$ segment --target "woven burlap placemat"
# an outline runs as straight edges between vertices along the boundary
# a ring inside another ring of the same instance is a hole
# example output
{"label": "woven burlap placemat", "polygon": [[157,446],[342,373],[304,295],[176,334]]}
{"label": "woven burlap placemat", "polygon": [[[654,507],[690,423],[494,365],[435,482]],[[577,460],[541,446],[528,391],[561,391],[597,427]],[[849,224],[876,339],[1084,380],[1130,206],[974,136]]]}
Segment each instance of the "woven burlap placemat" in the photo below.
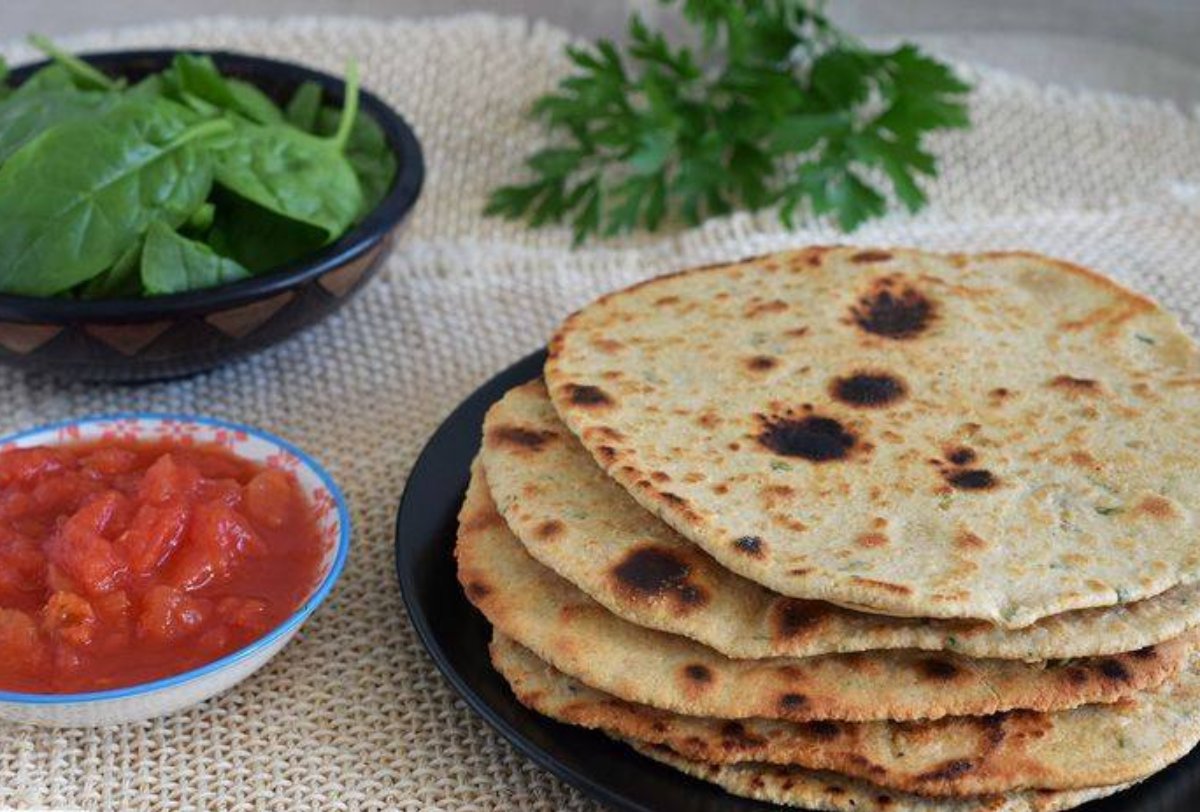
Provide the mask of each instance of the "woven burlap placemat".
{"label": "woven burlap placemat", "polygon": [[[429,170],[424,196],[385,271],[342,313],[280,348],[213,373],[179,382],[135,388],[68,385],[0,370],[0,430],[93,411],[139,408],[191,412],[247,421],[288,437],[321,459],[348,493],[355,528],[353,556],[339,588],[292,645],[264,670],[226,695],[170,719],[106,730],[52,731],[0,725],[0,808],[60,807],[143,810],[579,810],[594,805],[526,761],[469,713],[438,676],[406,621],[393,575],[393,519],[407,473],[424,441],[457,402],[497,370],[539,345],[561,316],[602,292],[685,264],[720,260],[803,243],[847,240],[824,226],[784,233],[771,216],[737,215],[689,232],[571,249],[562,231],[533,232],[479,215],[485,190],[514,174],[538,135],[520,113],[563,72],[563,32],[514,20],[471,16],[424,22],[311,19],[264,22],[212,20],[93,35],[64,41],[71,48],[189,45],[259,52],[338,71],[351,55],[362,62],[367,85],[405,114],[423,140]],[[1156,295],[1194,330],[1200,291],[1200,122],[1165,103],[1047,89],[1013,77],[966,68],[975,83],[974,130],[938,139],[944,167],[927,212],[865,227],[848,240],[956,249],[1030,248],[1091,265]],[[33,54],[14,45],[4,51],[14,62]]]}

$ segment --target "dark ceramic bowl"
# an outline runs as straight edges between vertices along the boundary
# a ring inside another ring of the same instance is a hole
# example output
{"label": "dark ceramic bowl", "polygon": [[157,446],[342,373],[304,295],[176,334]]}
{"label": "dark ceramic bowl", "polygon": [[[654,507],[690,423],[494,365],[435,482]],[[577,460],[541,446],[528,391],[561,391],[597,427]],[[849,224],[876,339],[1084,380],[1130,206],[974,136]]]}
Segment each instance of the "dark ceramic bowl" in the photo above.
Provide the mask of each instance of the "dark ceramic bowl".
{"label": "dark ceramic bowl", "polygon": [[[376,272],[392,244],[398,228],[417,200],[425,174],[422,153],[415,134],[402,118],[372,93],[361,92],[360,109],[378,122],[397,157],[398,171],[389,192],[373,211],[341,239],[300,260],[242,282],[201,291],[150,298],[89,301],[0,295],[0,362],[73,380],[132,382],[172,378],[200,372],[274,344],[311,325],[340,307]],[[326,103],[339,104],[345,87],[340,79],[293,64],[235,53],[194,51],[210,55],[223,73],[252,82],[277,102],[284,103],[299,84],[310,80],[324,87]],[[177,50],[153,50],[83,55],[84,59],[106,73],[135,81],[168,66]],[[45,63],[15,68],[10,80],[17,85]]]}

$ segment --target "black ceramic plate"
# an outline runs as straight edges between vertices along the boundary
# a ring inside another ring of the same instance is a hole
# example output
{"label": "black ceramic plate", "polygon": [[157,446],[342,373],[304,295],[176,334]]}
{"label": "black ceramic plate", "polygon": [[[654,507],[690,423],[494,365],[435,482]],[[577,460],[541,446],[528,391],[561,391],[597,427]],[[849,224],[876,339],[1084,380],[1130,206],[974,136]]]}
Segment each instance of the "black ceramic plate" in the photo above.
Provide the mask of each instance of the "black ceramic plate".
{"label": "black ceramic plate", "polygon": [[[453,555],[458,513],[468,480],[471,461],[479,448],[482,423],[486,410],[512,387],[540,375],[546,354],[539,352],[526,357],[480,387],[451,414],[431,438],[413,468],[401,503],[397,522],[396,559],[400,585],[410,618],[436,665],[472,709],[531,759],[592,797],[616,809],[643,812],[693,811],[764,812],[782,807],[733,797],[713,786],[661,766],[600,734],[556,723],[522,707],[490,664],[487,651],[491,627],[467,601],[457,583]],[[1140,812],[1189,812],[1200,809],[1200,752],[1196,752],[1142,785],[1108,799],[1081,807],[1086,812],[1133,810]]]}

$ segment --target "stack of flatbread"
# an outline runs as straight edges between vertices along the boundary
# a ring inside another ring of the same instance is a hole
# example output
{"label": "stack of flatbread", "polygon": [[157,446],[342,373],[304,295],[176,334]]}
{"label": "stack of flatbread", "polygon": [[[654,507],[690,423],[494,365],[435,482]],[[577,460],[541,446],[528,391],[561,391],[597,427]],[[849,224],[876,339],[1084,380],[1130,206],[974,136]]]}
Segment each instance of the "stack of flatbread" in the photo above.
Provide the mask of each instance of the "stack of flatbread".
{"label": "stack of flatbread", "polygon": [[523,704],[554,719],[603,731],[647,755],[737,794],[796,806],[832,810],[1062,810],[1117,791],[1179,759],[1200,740],[1200,460],[1200,353],[1172,318],[1152,302],[1086,269],[1031,254],[940,255],[908,250],[812,248],[670,275],[606,296],[567,319],[551,343],[543,378],[514,389],[491,409],[462,513],[456,554],[463,590],[494,626],[491,659]]}

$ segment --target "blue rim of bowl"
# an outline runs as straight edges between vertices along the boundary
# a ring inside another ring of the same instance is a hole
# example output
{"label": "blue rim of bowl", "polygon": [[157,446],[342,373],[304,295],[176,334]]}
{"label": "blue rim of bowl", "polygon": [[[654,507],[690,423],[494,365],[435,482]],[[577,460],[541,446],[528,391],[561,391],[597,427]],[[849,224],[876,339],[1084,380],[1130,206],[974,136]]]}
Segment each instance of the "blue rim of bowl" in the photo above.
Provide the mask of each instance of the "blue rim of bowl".
{"label": "blue rim of bowl", "polygon": [[244,432],[276,445],[294,455],[317,475],[336,502],[339,519],[338,549],[333,564],[317,590],[285,621],[270,632],[241,649],[203,666],[172,676],[145,683],[102,691],[68,694],[40,694],[0,691],[0,703],[27,705],[55,705],[76,704],[125,699],[149,694],[176,687],[222,670],[260,652],[294,631],[315,612],[328,596],[339,579],[347,562],[351,539],[350,514],[343,494],[332,478],[314,458],[292,443],[261,429],[221,419],[167,412],[120,412],[97,414],[45,424],[0,437],[1,446],[33,435],[70,426],[106,421],[129,420],[181,421]]}
{"label": "blue rim of bowl", "polygon": [[[152,297],[79,300],[0,293],[0,319],[21,323],[59,324],[77,322],[145,322],[240,306],[293,288],[358,259],[376,247],[408,217],[420,196],[426,173],[422,147],[416,133],[400,113],[364,86],[360,91],[360,112],[369,115],[380,127],[399,165],[391,187],[373,209],[340,238],[316,251],[242,281],[194,291]],[[326,102],[340,103],[346,86],[342,78],[293,62],[235,51],[198,48],[166,48],[77,53],[81,60],[117,76],[125,65],[155,63],[165,68],[176,54],[185,53],[210,56],[223,71],[257,73],[260,83],[272,78],[298,85],[309,80],[319,85],[327,93]],[[48,59],[11,68],[9,81],[23,82],[35,71],[51,63]]]}

